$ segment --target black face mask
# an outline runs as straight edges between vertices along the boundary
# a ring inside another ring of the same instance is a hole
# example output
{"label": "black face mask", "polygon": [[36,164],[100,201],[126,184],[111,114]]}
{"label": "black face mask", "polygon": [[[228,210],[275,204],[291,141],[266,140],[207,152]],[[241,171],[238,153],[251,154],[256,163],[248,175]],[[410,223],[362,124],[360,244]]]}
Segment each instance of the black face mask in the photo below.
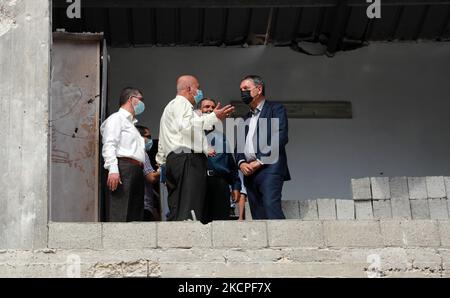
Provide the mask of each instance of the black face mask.
{"label": "black face mask", "polygon": [[250,94],[250,90],[248,90],[242,91],[241,89],[241,98],[244,103],[248,105],[249,104],[252,102],[253,98]]}

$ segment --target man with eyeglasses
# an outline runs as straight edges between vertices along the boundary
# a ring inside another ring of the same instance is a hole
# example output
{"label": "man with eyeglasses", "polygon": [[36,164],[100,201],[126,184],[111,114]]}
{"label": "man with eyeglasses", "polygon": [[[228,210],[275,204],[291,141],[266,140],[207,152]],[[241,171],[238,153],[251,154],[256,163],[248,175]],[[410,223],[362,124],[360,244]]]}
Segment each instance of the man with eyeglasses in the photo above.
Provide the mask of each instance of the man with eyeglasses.
{"label": "man with eyeglasses", "polygon": [[108,172],[107,185],[109,192],[110,201],[109,220],[115,222],[142,221],[144,209],[144,183],[143,166],[145,159],[145,141],[138,130],[135,126],[137,121],[135,117],[143,112],[145,108],[142,92],[135,88],[127,87],[122,90],[119,103],[120,109],[108,117],[100,127],[103,145],[102,152],[105,168]]}

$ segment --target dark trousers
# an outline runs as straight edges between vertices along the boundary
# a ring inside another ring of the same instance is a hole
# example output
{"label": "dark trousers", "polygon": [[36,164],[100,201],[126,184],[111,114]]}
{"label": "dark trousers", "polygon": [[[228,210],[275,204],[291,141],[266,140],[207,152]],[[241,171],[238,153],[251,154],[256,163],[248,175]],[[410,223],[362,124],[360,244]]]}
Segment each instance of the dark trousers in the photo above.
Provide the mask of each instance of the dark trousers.
{"label": "dark trousers", "polygon": [[191,212],[193,210],[197,219],[204,223],[206,222],[203,216],[206,191],[206,175],[207,157],[202,153],[172,153],[167,156],[166,165],[166,184],[168,192],[168,204],[169,210],[168,221],[179,221],[193,219]]}
{"label": "dark trousers", "polygon": [[245,176],[244,180],[247,192],[251,213],[253,219],[285,219],[285,217],[281,205],[282,188],[284,181],[283,176],[276,174],[265,174],[262,172],[258,172],[250,176]]}
{"label": "dark trousers", "polygon": [[118,162],[119,171],[122,184],[119,184],[117,189],[113,192],[109,191],[110,197],[110,221],[115,222],[143,221],[144,201],[144,182],[143,169],[136,165],[124,160],[119,159]]}
{"label": "dark trousers", "polygon": [[230,219],[230,192],[229,185],[225,178],[218,176],[208,176],[207,179],[206,204],[205,205],[205,219],[208,223],[214,220],[226,220]]}

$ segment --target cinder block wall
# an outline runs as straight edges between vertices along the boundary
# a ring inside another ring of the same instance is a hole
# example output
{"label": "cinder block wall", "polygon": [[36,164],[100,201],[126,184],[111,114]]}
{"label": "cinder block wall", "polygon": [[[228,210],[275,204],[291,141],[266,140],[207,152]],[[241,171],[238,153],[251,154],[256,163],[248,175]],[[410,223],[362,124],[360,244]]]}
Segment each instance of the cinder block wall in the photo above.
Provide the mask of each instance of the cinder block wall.
{"label": "cinder block wall", "polygon": [[135,276],[140,277],[450,277],[450,222],[448,218],[447,199],[449,179],[445,177],[384,178],[364,178],[352,180],[353,200],[320,199],[308,201],[285,201],[283,207],[290,220],[274,220],[218,221],[204,226],[198,222],[120,223],[49,223],[48,228],[48,244],[46,249],[30,251],[0,251],[0,276],[87,277]]}
{"label": "cinder block wall", "polygon": [[205,225],[195,222],[125,223],[50,223],[48,248],[34,251],[1,251],[0,256],[0,276],[35,277],[120,277],[125,276],[148,277],[450,277],[450,220],[378,220],[303,220],[243,221],[220,221]]}
{"label": "cinder block wall", "polygon": [[[285,214],[288,219],[315,220],[358,220],[401,219],[428,219],[445,220],[449,219],[450,206],[449,202],[450,192],[450,177],[436,176],[428,177],[369,177],[351,180],[353,199],[338,199],[328,198],[309,200],[291,200],[281,202]],[[251,213],[247,205],[247,214]]]}

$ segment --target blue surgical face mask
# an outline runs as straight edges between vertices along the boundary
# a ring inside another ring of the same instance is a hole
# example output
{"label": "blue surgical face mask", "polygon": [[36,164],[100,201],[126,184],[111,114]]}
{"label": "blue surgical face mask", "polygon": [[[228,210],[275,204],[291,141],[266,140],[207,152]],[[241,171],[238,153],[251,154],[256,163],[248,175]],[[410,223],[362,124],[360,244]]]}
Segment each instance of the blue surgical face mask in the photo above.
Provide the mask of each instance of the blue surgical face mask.
{"label": "blue surgical face mask", "polygon": [[194,97],[195,103],[198,104],[203,98],[203,94],[202,90],[198,89],[197,88],[197,93]]}
{"label": "blue surgical face mask", "polygon": [[145,109],[145,104],[141,101],[139,101],[137,105],[133,106],[134,107],[135,115],[138,115],[142,113]]}
{"label": "blue surgical face mask", "polygon": [[150,151],[150,148],[151,150],[153,144],[153,140],[152,139],[148,139],[146,143],[145,144],[145,149],[146,151]]}

